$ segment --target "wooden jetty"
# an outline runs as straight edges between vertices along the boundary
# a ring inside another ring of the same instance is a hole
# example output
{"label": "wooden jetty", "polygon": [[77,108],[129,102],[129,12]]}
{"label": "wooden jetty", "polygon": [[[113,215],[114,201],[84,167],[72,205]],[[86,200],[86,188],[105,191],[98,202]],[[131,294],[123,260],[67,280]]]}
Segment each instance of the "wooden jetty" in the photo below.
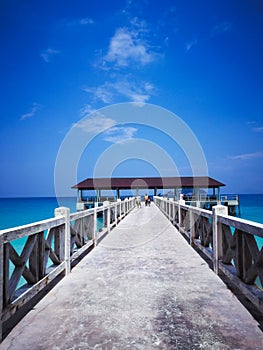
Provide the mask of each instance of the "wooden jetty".
{"label": "wooden jetty", "polygon": [[[256,274],[262,282],[262,251],[256,251],[255,246],[247,236],[258,235],[263,238],[263,225],[240,221],[225,214],[226,207],[218,206],[212,213],[204,209],[189,207],[183,202],[178,202],[156,197],[150,207],[136,208],[134,198],[122,203],[124,209],[108,203],[100,210],[104,210],[104,221],[105,231],[93,235],[91,240],[96,246],[17,324],[0,345],[1,350],[40,349],[210,349],[231,349],[258,350],[263,348],[263,335],[258,323],[216,274],[220,271],[236,269],[240,283],[247,278],[246,282],[252,289]],[[70,216],[70,223],[64,222],[60,228],[68,229],[79,220],[78,227],[83,226],[80,232],[75,225],[75,236],[82,232],[95,232],[94,228],[88,229],[87,220],[83,228],[84,217],[88,215],[94,224],[94,210],[90,210]],[[213,261],[214,272],[194,249],[196,245]],[[253,246],[253,259],[240,250]],[[232,235],[232,241],[227,229],[228,225],[235,226],[238,231]],[[262,307],[262,290],[258,289],[258,308]],[[70,251],[68,257],[74,255],[74,251]],[[239,271],[241,264],[241,256],[243,269]]]}

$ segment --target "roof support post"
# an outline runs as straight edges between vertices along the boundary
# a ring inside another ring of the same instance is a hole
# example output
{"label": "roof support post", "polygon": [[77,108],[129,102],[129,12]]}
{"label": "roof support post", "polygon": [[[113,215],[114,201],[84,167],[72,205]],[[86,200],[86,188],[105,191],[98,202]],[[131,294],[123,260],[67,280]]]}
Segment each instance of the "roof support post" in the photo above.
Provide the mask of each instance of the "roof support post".
{"label": "roof support post", "polygon": [[175,200],[178,201],[180,197],[180,191],[178,187],[176,187],[175,190]]}
{"label": "roof support post", "polygon": [[198,187],[194,187],[193,192],[193,197],[196,197],[191,200],[195,200],[196,202],[196,206],[199,207],[200,207],[200,188]]}
{"label": "roof support post", "polygon": [[100,189],[96,189],[96,201],[98,202],[102,201],[100,200],[101,194],[101,190]]}

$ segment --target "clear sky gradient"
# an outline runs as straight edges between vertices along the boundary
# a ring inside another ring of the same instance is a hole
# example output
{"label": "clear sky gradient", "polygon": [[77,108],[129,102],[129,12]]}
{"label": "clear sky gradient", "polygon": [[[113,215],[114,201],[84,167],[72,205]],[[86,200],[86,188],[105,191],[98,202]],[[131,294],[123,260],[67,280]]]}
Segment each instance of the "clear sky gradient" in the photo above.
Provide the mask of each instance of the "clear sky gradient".
{"label": "clear sky gradient", "polygon": [[[54,196],[54,170],[60,146],[69,131],[76,125],[86,132],[90,113],[106,106],[125,102],[148,103],[162,107],[179,116],[193,132],[201,145],[207,162],[209,176],[227,184],[224,193],[263,193],[263,2],[259,0],[161,0],[98,1],[84,0],[1,0],[0,5],[1,59],[1,99],[0,160],[1,168],[0,197],[29,196]],[[83,152],[77,171],[78,182],[93,175],[97,159],[111,148],[116,148],[121,152],[128,142],[133,150],[137,138],[142,142],[154,142],[154,146],[168,153],[175,163],[179,175],[191,175],[191,169],[181,154],[175,142],[162,133],[145,126],[133,124],[128,120],[120,126],[113,126],[110,119],[101,117],[101,125],[96,124],[98,134]],[[126,160],[116,164],[110,176],[158,176],[161,172],[148,159],[128,155]],[[176,175],[171,167],[161,173],[170,176]],[[73,190],[65,188],[65,194],[74,194]],[[107,131],[103,130],[102,123],[109,123]]]}

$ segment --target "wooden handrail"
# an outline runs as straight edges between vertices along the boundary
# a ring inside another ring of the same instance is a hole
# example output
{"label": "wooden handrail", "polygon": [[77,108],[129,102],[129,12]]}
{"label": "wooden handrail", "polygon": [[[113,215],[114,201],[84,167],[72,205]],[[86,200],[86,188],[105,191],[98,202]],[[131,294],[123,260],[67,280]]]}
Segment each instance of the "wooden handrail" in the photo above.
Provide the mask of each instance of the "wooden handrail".
{"label": "wooden handrail", "polygon": [[254,222],[227,215],[227,207],[220,205],[213,206],[213,211],[187,205],[183,200],[176,201],[162,197],[154,197],[154,202],[159,208],[187,239],[192,246],[205,254],[206,258],[212,262],[214,271],[218,274],[223,272],[260,311],[263,312],[263,225],[259,223]]}
{"label": "wooden handrail", "polygon": [[[41,221],[27,225],[12,228],[0,231],[0,341],[2,340],[3,324],[9,321],[19,310],[36,297],[52,282],[60,275],[65,275],[70,273],[71,267],[77,263],[82,256],[92,249],[105,234],[110,232],[111,228],[117,225],[119,221],[127,215],[135,206],[135,198],[130,198],[123,201],[118,201],[113,203],[105,202],[103,206],[90,209],[70,214],[69,209],[63,207],[55,209],[55,217],[50,219]],[[104,217],[104,227],[100,230],[97,229],[97,218],[101,213]],[[21,239],[22,252],[18,252],[12,242],[18,239]],[[21,285],[22,276],[25,280],[25,284]],[[10,268],[13,264],[14,268],[12,272]]]}

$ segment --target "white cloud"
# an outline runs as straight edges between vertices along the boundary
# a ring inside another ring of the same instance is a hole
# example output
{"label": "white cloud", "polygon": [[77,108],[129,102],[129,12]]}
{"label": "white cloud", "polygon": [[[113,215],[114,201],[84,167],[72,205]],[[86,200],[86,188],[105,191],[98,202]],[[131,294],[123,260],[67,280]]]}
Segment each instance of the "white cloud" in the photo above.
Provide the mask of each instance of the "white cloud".
{"label": "white cloud", "polygon": [[220,34],[225,33],[231,30],[232,26],[232,23],[227,21],[222,21],[224,22],[221,22],[217,24],[212,28],[211,32],[211,36],[219,35]]}
{"label": "white cloud", "polygon": [[109,118],[105,116],[99,112],[95,112],[93,116],[86,118],[75,124],[72,126],[80,129],[84,132],[90,134],[96,135],[102,133],[104,140],[108,142],[115,143],[127,142],[132,140],[135,133],[137,129],[133,127],[117,126],[117,122],[113,119]]}
{"label": "white cloud", "polygon": [[190,51],[191,49],[194,45],[197,45],[197,40],[195,39],[185,44],[185,48],[188,53],[189,49]]}
{"label": "white cloud", "polygon": [[87,18],[82,18],[79,22],[81,25],[94,24],[94,20],[92,18],[86,17]]}
{"label": "white cloud", "polygon": [[20,118],[20,120],[23,120],[28,119],[34,117],[37,112],[42,108],[42,105],[41,105],[37,103],[33,103],[32,107],[31,108],[30,112],[23,114]]}
{"label": "white cloud", "polygon": [[153,61],[153,56],[148,50],[145,44],[135,37],[134,33],[133,33],[124,28],[122,28],[117,30],[115,34],[111,40],[108,52],[106,56],[105,55],[105,60],[109,62],[115,62],[117,66],[121,67],[128,66],[130,62],[135,62],[144,65]]}
{"label": "white cloud", "polygon": [[106,131],[105,134],[104,140],[109,142],[116,143],[120,143],[130,141],[133,139],[135,132],[136,134],[137,129],[133,127],[119,127],[115,126]]}
{"label": "white cloud", "polygon": [[263,152],[256,152],[252,153],[247,153],[234,156],[233,156],[228,157],[233,160],[248,160],[252,159],[263,158]]}
{"label": "white cloud", "polygon": [[125,80],[120,80],[115,82],[107,82],[102,85],[98,87],[92,88],[84,88],[83,90],[87,92],[93,94],[94,99],[100,100],[105,103],[113,103],[115,99],[121,96],[133,102],[144,103],[150,99],[151,95],[155,92],[155,88],[152,83],[147,82],[143,82],[137,83],[133,81]]}
{"label": "white cloud", "polygon": [[88,133],[97,134],[102,132],[115,125],[116,123],[113,119],[109,118],[108,118],[99,112],[96,112],[95,115],[89,118],[86,118],[75,124],[73,126],[81,129],[85,132]]}
{"label": "white cloud", "polygon": [[259,127],[255,127],[254,126],[253,131],[258,132],[263,132],[263,126]]}
{"label": "white cloud", "polygon": [[95,112],[96,112],[96,108],[95,110],[90,104],[86,104],[85,106],[80,109],[80,116],[85,117],[83,116],[87,116]]}
{"label": "white cloud", "polygon": [[51,59],[54,55],[56,55],[60,53],[60,51],[50,48],[49,48],[45,50],[40,54],[40,55],[46,63],[49,63]]}
{"label": "white cloud", "polygon": [[152,84],[148,82],[142,82],[139,84],[137,83],[124,80],[125,81],[119,81],[113,84],[113,87],[118,94],[122,95],[127,98],[134,102],[144,102],[148,101],[150,97],[150,92],[151,94],[154,89],[154,88]]}
{"label": "white cloud", "polygon": [[112,38],[111,38],[107,54],[104,58],[105,61],[114,63],[116,68],[126,67],[133,63],[134,64],[146,65],[146,64],[150,63],[160,56],[159,54],[152,49],[146,39],[147,30],[146,25],[144,21],[140,21],[135,17],[131,22],[131,28],[124,27],[122,28],[118,28]]}
{"label": "white cloud", "polygon": [[[151,34],[147,28],[146,22],[140,20],[136,17],[130,21],[129,26],[116,29],[115,33],[110,40],[109,46],[106,55],[99,54],[100,57],[94,66],[97,70],[99,66],[105,72],[104,83],[100,85],[92,87],[84,87],[83,90],[92,95],[94,101],[101,101],[105,104],[120,102],[130,101],[140,104],[146,103],[155,92],[155,87],[150,82],[144,81],[139,81],[132,73],[132,69],[135,68],[137,73],[139,68],[143,67],[158,58],[160,54],[150,46],[147,39]],[[125,74],[120,73],[122,69],[125,69]],[[127,69],[131,70],[130,74],[127,74]]]}
{"label": "white cloud", "polygon": [[113,94],[111,90],[112,90],[112,84],[108,82],[107,82],[102,85],[97,87],[91,87],[83,88],[83,92],[84,91],[93,95],[93,98],[96,100],[100,100],[105,103],[112,103],[113,101]]}

